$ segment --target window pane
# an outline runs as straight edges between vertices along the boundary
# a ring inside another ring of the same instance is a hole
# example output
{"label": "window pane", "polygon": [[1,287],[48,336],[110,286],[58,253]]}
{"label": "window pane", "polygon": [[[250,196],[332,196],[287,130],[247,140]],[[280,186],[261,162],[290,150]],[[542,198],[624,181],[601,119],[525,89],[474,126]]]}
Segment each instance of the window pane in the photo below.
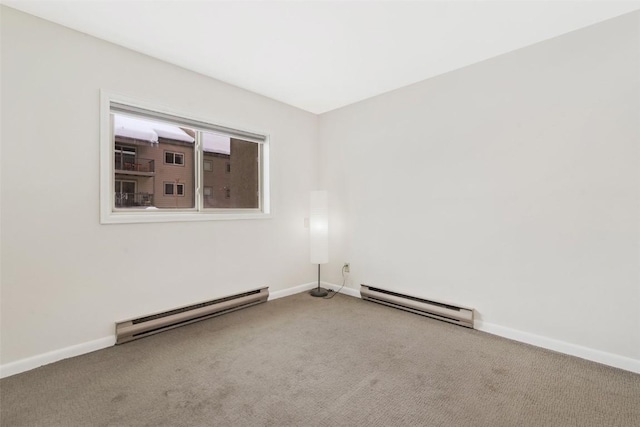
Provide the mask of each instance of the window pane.
{"label": "window pane", "polygon": [[164,192],[165,195],[173,195],[173,189],[174,187],[172,183],[165,183],[165,187]]}
{"label": "window pane", "polygon": [[211,188],[210,196],[203,196],[204,208],[259,208],[259,144],[203,131],[202,137],[203,143],[203,162],[212,164],[212,171],[203,174],[203,186]]}
{"label": "window pane", "polygon": [[126,193],[135,193],[136,189],[136,183],[131,181],[126,181],[122,182],[122,191]]}
{"label": "window pane", "polygon": [[130,207],[135,205],[136,197],[136,181],[129,181],[115,180],[115,201],[116,207]]}
{"label": "window pane", "polygon": [[[151,207],[163,209],[182,209],[195,207],[195,144],[196,134],[194,130],[178,126],[172,123],[120,114],[114,114],[113,127],[115,159],[114,165],[115,197],[114,207],[140,209]],[[177,188],[178,183],[181,188],[179,195]]]}
{"label": "window pane", "polygon": [[170,113],[162,107],[151,107],[144,101],[135,101],[101,91],[100,186],[100,220],[102,224],[117,223],[192,221],[227,219],[256,219],[269,217],[271,212],[270,193],[270,143],[268,135],[245,130],[225,127],[212,122],[192,118],[188,113],[182,114]]}
{"label": "window pane", "polygon": [[122,144],[115,144],[115,168],[121,170],[126,169],[130,170],[135,163],[136,153],[135,147],[120,145]]}

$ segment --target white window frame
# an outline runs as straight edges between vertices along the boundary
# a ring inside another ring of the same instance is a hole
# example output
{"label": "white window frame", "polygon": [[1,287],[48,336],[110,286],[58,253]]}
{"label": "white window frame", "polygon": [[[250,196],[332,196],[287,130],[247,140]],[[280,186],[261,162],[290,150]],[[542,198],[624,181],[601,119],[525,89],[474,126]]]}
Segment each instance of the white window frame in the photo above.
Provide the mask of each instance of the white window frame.
{"label": "white window frame", "polygon": [[[165,181],[163,183],[163,195],[166,197],[184,197],[185,195],[185,185],[186,184],[173,182]],[[171,186],[172,190],[172,193],[167,193],[167,186]],[[182,193],[178,192],[178,188],[182,188]]]}
{"label": "white window frame", "polygon": [[[173,182],[169,182],[165,181],[164,183],[163,181],[163,196],[175,196],[175,183]],[[169,185],[171,189],[171,193],[167,193],[167,189]]]}
{"label": "white window frame", "polygon": [[[181,166],[185,167],[184,158],[184,153],[166,150],[165,152],[164,150],[164,164],[170,165]],[[173,162],[167,162],[166,159],[166,155],[170,153],[173,157]],[[180,157],[182,160],[180,164],[175,161],[176,157]]]}
{"label": "white window frame", "polygon": [[[220,123],[218,120],[204,119],[193,114],[179,111],[142,101],[126,96],[107,91],[101,89],[100,99],[100,223],[105,224],[161,222],[196,221],[254,219],[262,219],[271,218],[270,163],[270,137],[268,132],[252,130],[246,126],[239,126],[235,124]],[[115,172],[113,126],[111,116],[113,104],[131,108],[132,111],[141,110],[159,115],[158,120],[167,121],[166,116],[172,116],[176,118],[201,123],[208,126],[200,130],[225,129],[251,135],[259,135],[263,140],[258,142],[260,159],[259,172],[259,209],[247,209],[205,208],[203,192],[203,160],[202,143],[197,137],[194,145],[195,183],[195,207],[180,209],[149,209],[115,208]]]}

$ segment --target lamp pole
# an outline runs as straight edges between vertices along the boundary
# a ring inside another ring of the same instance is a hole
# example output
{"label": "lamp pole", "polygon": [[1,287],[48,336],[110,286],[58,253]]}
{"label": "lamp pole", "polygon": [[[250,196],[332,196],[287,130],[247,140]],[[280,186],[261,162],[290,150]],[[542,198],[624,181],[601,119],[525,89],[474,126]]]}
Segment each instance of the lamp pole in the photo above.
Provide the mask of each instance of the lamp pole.
{"label": "lamp pole", "polygon": [[328,291],[320,287],[320,272],[321,264],[328,262],[328,196],[326,191],[312,191],[310,196],[310,257],[311,263],[318,265],[318,281],[317,288],[313,289],[310,294],[315,297],[324,297],[328,295]]}
{"label": "lamp pole", "polygon": [[315,297],[324,297],[328,295],[328,291],[325,289],[320,287],[320,264],[318,264],[318,284],[316,289],[311,290],[310,294]]}

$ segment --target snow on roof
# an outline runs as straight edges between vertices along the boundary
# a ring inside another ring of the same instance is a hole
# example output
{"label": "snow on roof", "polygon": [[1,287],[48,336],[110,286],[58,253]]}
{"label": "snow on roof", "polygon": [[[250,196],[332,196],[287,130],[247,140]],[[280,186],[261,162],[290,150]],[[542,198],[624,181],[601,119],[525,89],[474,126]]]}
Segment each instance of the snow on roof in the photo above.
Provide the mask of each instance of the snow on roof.
{"label": "snow on roof", "polygon": [[159,137],[186,142],[192,143],[196,140],[177,126],[161,122],[152,121],[115,114],[114,117],[114,134],[117,136],[133,138],[148,141],[151,143],[157,143]]}
{"label": "snow on roof", "polygon": [[207,132],[203,132],[203,147],[204,151],[225,154],[230,155],[230,137]]}
{"label": "snow on roof", "polygon": [[[160,122],[142,119],[116,114],[114,116],[114,132],[115,136],[132,138],[147,141],[153,144],[158,143],[158,137],[192,143],[196,140],[178,126]],[[230,155],[230,137],[207,132],[203,132],[203,151]]]}

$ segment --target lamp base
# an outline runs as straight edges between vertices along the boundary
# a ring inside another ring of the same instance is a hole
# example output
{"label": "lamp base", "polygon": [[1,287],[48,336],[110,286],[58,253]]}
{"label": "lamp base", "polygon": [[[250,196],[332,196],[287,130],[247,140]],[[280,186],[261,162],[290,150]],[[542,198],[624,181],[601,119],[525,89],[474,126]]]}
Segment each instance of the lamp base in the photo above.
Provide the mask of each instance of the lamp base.
{"label": "lamp base", "polygon": [[310,291],[310,295],[314,297],[324,297],[328,295],[328,291],[327,290],[323,288],[318,287],[316,288],[315,288]]}

